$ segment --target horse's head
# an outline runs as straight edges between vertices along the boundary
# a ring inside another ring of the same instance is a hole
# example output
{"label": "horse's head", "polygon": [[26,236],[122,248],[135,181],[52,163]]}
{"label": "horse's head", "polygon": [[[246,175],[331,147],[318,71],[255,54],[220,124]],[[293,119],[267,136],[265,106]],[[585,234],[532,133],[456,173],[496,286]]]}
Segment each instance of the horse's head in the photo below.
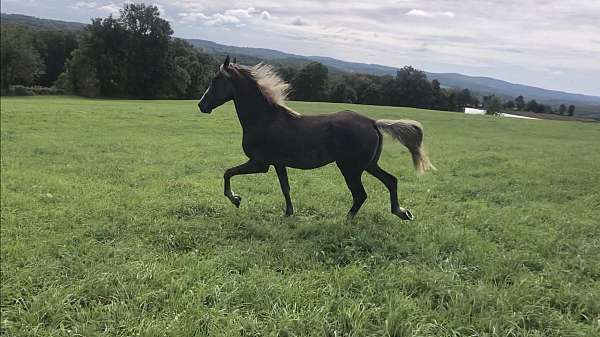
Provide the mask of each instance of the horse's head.
{"label": "horse's head", "polygon": [[233,99],[234,93],[234,89],[231,77],[228,71],[230,66],[230,60],[228,55],[224,62],[220,67],[216,75],[212,80],[208,88],[203,95],[198,105],[201,112],[206,113],[211,113],[213,109]]}

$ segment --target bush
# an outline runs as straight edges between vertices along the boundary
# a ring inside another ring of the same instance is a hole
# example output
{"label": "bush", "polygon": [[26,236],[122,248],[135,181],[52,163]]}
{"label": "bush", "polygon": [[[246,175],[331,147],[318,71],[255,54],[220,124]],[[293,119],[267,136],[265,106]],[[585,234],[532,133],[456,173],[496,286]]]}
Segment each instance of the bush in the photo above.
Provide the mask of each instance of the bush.
{"label": "bush", "polygon": [[28,88],[36,95],[64,95],[65,91],[56,87],[47,87],[35,86],[37,87]]}
{"label": "bush", "polygon": [[16,86],[11,86],[9,89],[9,95],[14,96],[30,96],[34,95],[30,88],[27,87],[22,85],[14,85]]}
{"label": "bush", "polygon": [[10,86],[7,92],[3,93],[9,96],[22,96],[45,95],[65,95],[65,90],[55,87],[43,87],[39,86],[33,87],[28,87],[21,85],[13,85],[15,86]]}

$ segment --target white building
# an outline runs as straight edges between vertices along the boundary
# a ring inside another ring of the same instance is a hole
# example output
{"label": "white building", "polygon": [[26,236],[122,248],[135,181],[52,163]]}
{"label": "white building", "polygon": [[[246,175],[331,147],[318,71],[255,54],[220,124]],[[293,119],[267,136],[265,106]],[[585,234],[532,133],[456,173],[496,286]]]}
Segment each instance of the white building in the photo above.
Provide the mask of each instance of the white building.
{"label": "white building", "polygon": [[486,110],[481,109],[471,108],[465,107],[465,114],[480,115],[484,115],[486,114]]}

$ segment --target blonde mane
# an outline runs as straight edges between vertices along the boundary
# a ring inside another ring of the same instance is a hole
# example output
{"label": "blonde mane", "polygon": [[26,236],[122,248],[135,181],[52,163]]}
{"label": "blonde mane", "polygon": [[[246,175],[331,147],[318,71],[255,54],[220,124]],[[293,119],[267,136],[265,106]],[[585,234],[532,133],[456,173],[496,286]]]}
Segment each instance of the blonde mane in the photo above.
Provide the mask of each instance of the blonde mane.
{"label": "blonde mane", "polygon": [[283,80],[270,65],[264,64],[262,62],[254,66],[246,68],[249,76],[257,85],[261,93],[268,101],[285,109],[292,115],[299,116],[301,115],[290,108],[286,106],[285,102],[290,91],[290,85]]}

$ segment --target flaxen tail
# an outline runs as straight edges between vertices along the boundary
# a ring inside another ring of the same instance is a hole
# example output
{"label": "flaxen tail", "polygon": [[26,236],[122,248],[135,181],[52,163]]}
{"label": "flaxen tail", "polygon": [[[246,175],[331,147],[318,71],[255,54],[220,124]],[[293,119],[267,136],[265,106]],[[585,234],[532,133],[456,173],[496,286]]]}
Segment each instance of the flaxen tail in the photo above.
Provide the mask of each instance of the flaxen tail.
{"label": "flaxen tail", "polygon": [[436,169],[431,163],[425,151],[422,143],[423,137],[423,128],[419,122],[411,120],[376,120],[375,125],[379,130],[392,136],[405,146],[407,147],[411,154],[416,171],[420,174],[429,169],[436,170]]}

